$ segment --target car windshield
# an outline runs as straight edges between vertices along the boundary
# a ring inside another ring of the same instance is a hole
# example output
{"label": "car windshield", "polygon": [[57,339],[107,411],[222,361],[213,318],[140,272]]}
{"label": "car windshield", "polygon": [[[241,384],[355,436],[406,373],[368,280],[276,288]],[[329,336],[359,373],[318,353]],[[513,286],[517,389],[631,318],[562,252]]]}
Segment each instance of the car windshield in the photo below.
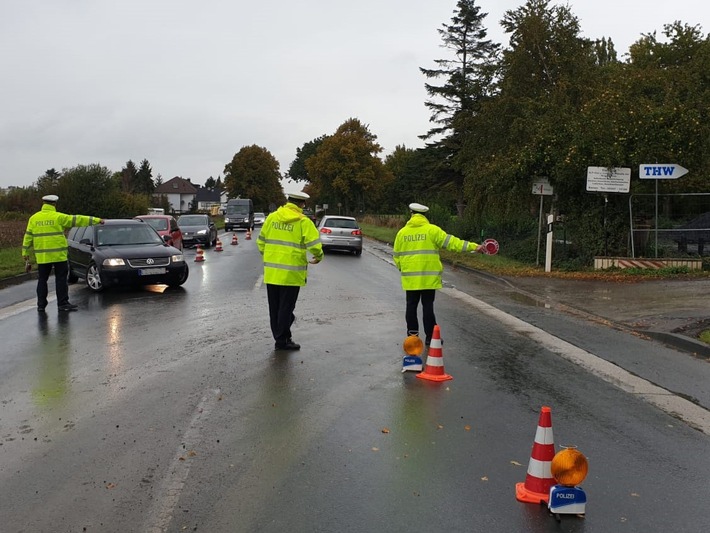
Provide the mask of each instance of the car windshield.
{"label": "car windshield", "polygon": [[264,218],[265,216],[265,214],[260,212],[256,212],[255,214],[254,212],[254,217],[257,218]]}
{"label": "car windshield", "polygon": [[340,228],[357,229],[358,227],[357,223],[354,219],[333,218],[329,219],[326,219],[323,224],[324,227],[336,228]]}
{"label": "car windshield", "polygon": [[106,225],[96,229],[97,245],[101,246],[131,245],[146,244],[154,244],[163,243],[162,239],[151,227],[142,225],[128,225],[124,226],[112,225]]}
{"label": "car windshield", "polygon": [[164,218],[149,218],[147,219],[142,219],[147,223],[155,229],[159,231],[164,231],[168,229],[168,220]]}
{"label": "car windshield", "polygon": [[178,218],[178,226],[196,226],[207,225],[207,217],[203,215],[184,215]]}

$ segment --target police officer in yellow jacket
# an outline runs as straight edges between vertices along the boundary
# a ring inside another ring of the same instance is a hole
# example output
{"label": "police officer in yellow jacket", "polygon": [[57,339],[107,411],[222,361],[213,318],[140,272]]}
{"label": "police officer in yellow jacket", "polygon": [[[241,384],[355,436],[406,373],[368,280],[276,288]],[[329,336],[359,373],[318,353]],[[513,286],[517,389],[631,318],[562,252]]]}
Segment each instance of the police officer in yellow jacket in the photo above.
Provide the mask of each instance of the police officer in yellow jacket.
{"label": "police officer in yellow jacket", "polygon": [[48,287],[48,281],[50,274],[54,271],[58,310],[63,311],[75,311],[79,307],[69,302],[68,287],[68,264],[67,260],[68,244],[64,231],[75,226],[86,226],[103,223],[102,218],[82,215],[68,215],[56,211],[56,204],[59,198],[55,195],[47,195],[42,198],[43,202],[42,209],[30,217],[23,240],[22,251],[23,258],[28,262],[30,249],[33,248],[38,267],[37,302],[37,308],[38,312],[44,313],[47,305]]}
{"label": "police officer in yellow jacket", "polygon": [[418,203],[409,204],[411,218],[395,237],[393,259],[401,274],[401,284],[406,293],[406,315],[407,335],[419,335],[418,306],[421,300],[423,311],[424,332],[426,336],[425,345],[430,345],[436,320],[434,312],[435,290],[442,288],[442,276],[443,266],[440,259],[439,250],[444,249],[454,252],[484,252],[485,248],[481,245],[460,239],[447,233],[439,227],[430,223],[424,215],[430,208]]}
{"label": "police officer in yellow jacket", "polygon": [[[301,286],[306,285],[308,263],[317,264],[323,259],[323,252],[318,231],[312,221],[302,213],[309,195],[304,192],[289,194],[287,203],[268,215],[262,226],[257,242],[258,249],[263,256],[264,266],[264,282],[267,288],[271,329],[275,342],[275,350],[299,350],[301,346],[292,340],[290,328],[295,318],[293,313]],[[307,261],[307,251],[313,255],[313,260]]]}

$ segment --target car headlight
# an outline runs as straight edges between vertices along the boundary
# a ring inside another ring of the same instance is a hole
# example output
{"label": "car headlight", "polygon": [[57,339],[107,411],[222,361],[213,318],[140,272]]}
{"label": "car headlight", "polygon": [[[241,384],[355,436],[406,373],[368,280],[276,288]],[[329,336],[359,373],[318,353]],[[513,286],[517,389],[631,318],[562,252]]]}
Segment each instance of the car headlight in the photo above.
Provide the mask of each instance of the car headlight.
{"label": "car headlight", "polygon": [[103,261],[103,266],[112,267],[119,266],[123,266],[126,264],[125,263],[124,259],[120,258],[108,258]]}
{"label": "car headlight", "polygon": [[196,232],[199,235],[203,235],[207,234],[207,230],[205,229],[201,230],[200,230]]}
{"label": "car headlight", "polygon": [[229,217],[225,217],[224,220],[224,222],[230,222],[230,218]]}
{"label": "car headlight", "polygon": [[171,262],[175,263],[184,261],[184,257],[183,254],[177,254],[171,256]]}

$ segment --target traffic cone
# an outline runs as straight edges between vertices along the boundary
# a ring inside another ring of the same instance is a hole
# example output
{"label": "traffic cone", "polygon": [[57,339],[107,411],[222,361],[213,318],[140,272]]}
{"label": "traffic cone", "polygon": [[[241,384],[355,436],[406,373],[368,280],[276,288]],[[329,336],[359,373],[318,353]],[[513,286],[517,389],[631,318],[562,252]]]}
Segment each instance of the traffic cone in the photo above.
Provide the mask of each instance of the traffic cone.
{"label": "traffic cone", "polygon": [[215,251],[218,252],[222,252],[223,250],[222,244],[220,239],[218,238],[217,238],[215,247]]}
{"label": "traffic cone", "polygon": [[247,240],[251,240],[251,230],[249,229],[247,229],[245,239]]}
{"label": "traffic cone", "polygon": [[542,406],[540,415],[525,482],[516,484],[516,499],[522,502],[538,504],[542,502],[548,502],[550,488],[557,483],[551,473],[551,466],[552,460],[555,455],[553,434],[550,407]]}
{"label": "traffic cone", "polygon": [[238,245],[238,240],[236,232],[234,232],[233,235],[231,242],[231,245]]}
{"label": "traffic cone", "polygon": [[418,378],[439,382],[454,379],[451,375],[446,374],[444,369],[442,347],[442,342],[440,336],[440,327],[435,325],[424,371],[415,376]]}
{"label": "traffic cone", "polygon": [[195,262],[202,262],[205,260],[204,257],[204,252],[201,246],[198,243],[196,250]]}

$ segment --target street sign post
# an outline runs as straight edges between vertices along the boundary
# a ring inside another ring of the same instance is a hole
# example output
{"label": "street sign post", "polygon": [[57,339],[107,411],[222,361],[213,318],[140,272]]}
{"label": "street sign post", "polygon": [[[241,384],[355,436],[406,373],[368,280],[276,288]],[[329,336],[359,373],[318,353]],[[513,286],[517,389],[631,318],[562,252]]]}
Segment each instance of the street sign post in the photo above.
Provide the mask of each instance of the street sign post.
{"label": "street sign post", "polygon": [[640,179],[676,179],[683,176],[689,172],[687,169],[677,164],[641,164],[639,167],[639,175]]}
{"label": "street sign post", "polygon": [[553,188],[548,181],[543,179],[535,182],[532,187],[532,194],[537,195],[553,195]]}
{"label": "street sign post", "polygon": [[543,178],[533,183],[532,190],[532,195],[540,195],[539,219],[537,250],[536,265],[539,265],[540,245],[540,241],[542,225],[543,209],[543,197],[553,195],[553,188],[550,184],[549,181]]}

